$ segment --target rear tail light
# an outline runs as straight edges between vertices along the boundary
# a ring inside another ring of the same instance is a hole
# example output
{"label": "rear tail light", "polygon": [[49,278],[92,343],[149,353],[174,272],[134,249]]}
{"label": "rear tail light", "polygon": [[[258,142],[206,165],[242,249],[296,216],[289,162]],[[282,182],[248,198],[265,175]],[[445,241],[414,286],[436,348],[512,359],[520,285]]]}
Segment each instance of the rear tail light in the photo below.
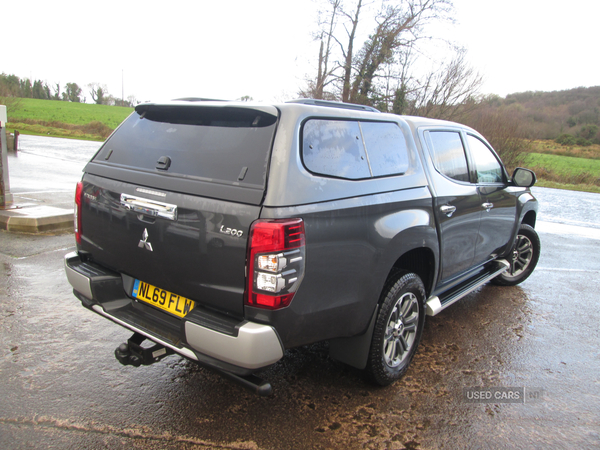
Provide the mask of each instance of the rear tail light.
{"label": "rear tail light", "polygon": [[245,300],[246,305],[269,309],[280,309],[289,305],[304,275],[305,259],[305,233],[302,219],[278,219],[276,220],[260,220],[253,223],[250,229],[248,245],[248,273]]}
{"label": "rear tail light", "polygon": [[76,242],[79,244],[81,243],[81,214],[82,200],[83,188],[83,184],[80,180],[76,186],[75,200],[74,211],[74,230]]}

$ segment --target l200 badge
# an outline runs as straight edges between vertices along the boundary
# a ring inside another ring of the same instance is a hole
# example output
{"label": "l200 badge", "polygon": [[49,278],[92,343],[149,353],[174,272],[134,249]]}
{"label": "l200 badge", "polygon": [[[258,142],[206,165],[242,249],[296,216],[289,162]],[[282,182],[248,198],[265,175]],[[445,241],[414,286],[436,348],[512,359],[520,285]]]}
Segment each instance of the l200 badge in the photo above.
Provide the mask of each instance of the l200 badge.
{"label": "l200 badge", "polygon": [[242,237],[245,231],[241,230],[233,229],[222,225],[219,230],[220,233],[233,236],[236,237]]}

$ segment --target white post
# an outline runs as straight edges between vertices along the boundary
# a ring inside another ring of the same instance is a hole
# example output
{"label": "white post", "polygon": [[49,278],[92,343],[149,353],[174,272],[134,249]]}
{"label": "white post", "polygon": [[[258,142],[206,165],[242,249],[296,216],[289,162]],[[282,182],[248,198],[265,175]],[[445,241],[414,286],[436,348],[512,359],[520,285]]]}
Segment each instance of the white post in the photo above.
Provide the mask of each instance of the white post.
{"label": "white post", "polygon": [[10,191],[8,164],[7,152],[8,154],[6,128],[7,116],[6,105],[0,105],[0,139],[1,143],[0,148],[0,209],[11,205],[13,201],[13,197]]}

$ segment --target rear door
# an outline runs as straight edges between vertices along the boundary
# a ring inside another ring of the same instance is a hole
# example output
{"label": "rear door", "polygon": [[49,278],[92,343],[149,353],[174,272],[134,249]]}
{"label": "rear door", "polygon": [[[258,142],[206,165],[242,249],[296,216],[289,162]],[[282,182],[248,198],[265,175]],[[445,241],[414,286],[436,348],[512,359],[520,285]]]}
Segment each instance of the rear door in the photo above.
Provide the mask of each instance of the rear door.
{"label": "rear door", "polygon": [[261,108],[230,107],[217,104],[140,105],[106,142],[85,169],[83,193],[81,250],[88,253],[93,260],[116,271],[210,307],[241,317],[243,313],[246,246],[250,224],[260,215],[260,207],[266,186],[266,171],[277,120],[276,108]]}

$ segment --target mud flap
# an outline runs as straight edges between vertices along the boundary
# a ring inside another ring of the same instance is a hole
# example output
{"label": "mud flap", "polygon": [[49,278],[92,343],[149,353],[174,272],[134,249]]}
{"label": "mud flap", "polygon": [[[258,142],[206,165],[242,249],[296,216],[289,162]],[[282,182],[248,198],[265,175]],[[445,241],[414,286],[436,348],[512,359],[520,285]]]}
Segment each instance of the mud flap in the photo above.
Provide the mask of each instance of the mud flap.
{"label": "mud flap", "polygon": [[367,330],[364,334],[348,338],[343,338],[333,339],[329,341],[329,353],[331,358],[361,370],[365,369],[367,364],[374,328],[378,313],[379,305],[377,305],[375,309]]}

